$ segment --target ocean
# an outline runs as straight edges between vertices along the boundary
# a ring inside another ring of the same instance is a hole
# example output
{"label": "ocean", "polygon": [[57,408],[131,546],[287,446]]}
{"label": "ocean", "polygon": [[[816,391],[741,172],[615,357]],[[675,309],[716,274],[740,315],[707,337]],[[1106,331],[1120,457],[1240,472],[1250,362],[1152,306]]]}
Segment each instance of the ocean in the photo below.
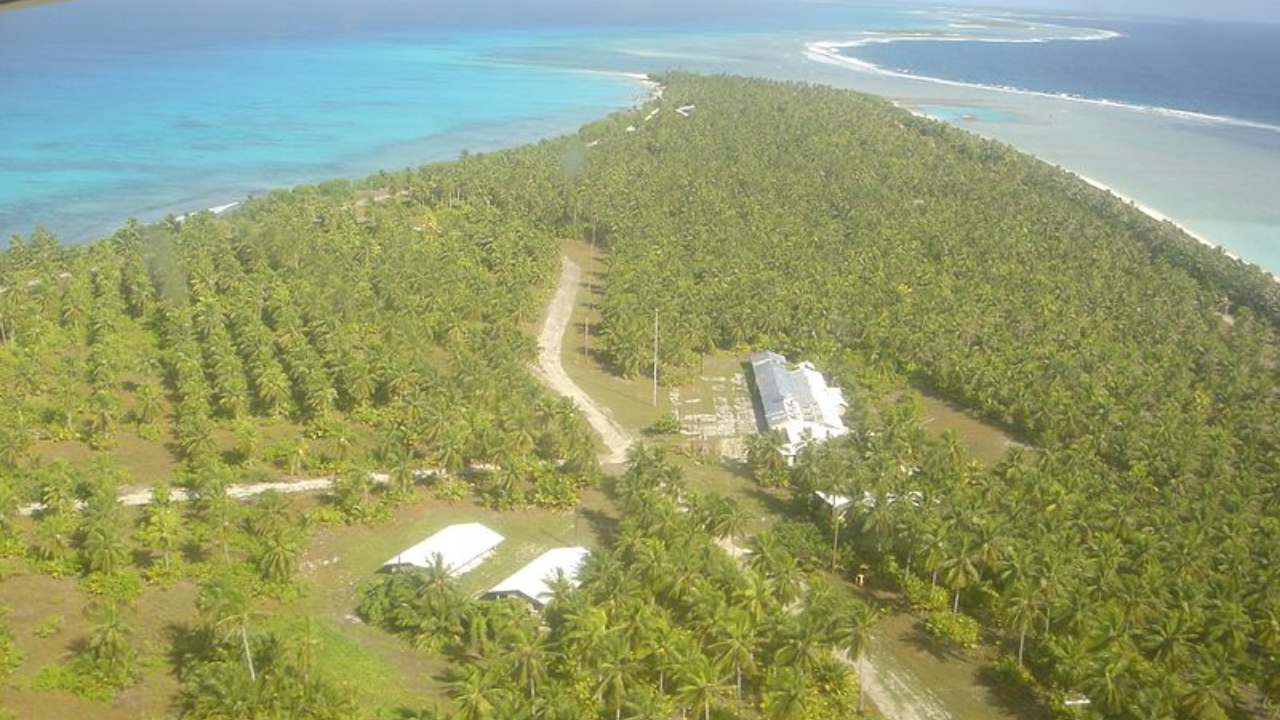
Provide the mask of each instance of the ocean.
{"label": "ocean", "polygon": [[983,28],[970,18],[955,35],[899,36],[896,41],[870,43],[844,51],[849,55],[899,73],[1005,89],[1069,96],[1084,100],[1125,104],[1137,109],[1197,114],[1235,123],[1280,131],[1280,97],[1276,74],[1280,69],[1280,25],[1215,23],[1167,20],[1121,20],[1101,18],[1057,18],[1005,16],[1030,24],[1015,34],[975,33]]}
{"label": "ocean", "polygon": [[910,108],[1007,143],[1102,182],[1271,271],[1280,271],[1280,126],[1280,36],[1274,28],[1110,18],[1050,18],[804,0],[660,0],[638,3],[399,0],[370,0],[355,5],[327,0],[225,0],[219,3],[175,3],[159,0],[71,0],[0,8],[0,235],[25,234],[43,226],[70,243],[105,236],[131,216],[147,221],[229,203],[278,187],[405,167],[553,136],[643,99],[648,91],[636,75],[675,67],[818,82],[879,94]]}

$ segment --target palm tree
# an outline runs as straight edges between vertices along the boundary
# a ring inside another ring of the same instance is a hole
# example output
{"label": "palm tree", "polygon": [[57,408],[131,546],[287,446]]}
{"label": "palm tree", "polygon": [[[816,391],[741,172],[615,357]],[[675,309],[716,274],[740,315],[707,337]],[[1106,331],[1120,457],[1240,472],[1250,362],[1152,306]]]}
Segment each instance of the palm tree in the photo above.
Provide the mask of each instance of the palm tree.
{"label": "palm tree", "polygon": [[1034,594],[1025,582],[1019,581],[1013,584],[1003,593],[1005,618],[1012,629],[1018,632],[1018,648],[1017,659],[1019,667],[1023,665],[1026,636],[1037,615],[1039,604]]}
{"label": "palm tree", "polygon": [[135,419],[139,427],[155,422],[161,410],[161,398],[160,391],[154,383],[148,382],[139,388],[137,394],[138,404],[134,412]]}
{"label": "palm tree", "polygon": [[834,630],[834,640],[847,654],[850,660],[857,664],[859,687],[858,712],[865,712],[865,691],[862,681],[864,660],[873,638],[873,629],[882,614],[867,603],[855,600],[841,613],[837,615]]}
{"label": "palm tree", "polygon": [[203,584],[197,603],[204,620],[213,632],[225,641],[231,637],[239,636],[247,669],[251,680],[256,682],[257,676],[249,640],[249,628],[253,612],[253,599],[243,578],[237,578],[229,572],[222,572]]}
{"label": "palm tree", "polygon": [[537,684],[546,676],[548,669],[545,636],[540,632],[521,635],[507,650],[506,657],[513,667],[520,682],[528,687],[529,701],[537,701]]}
{"label": "palm tree", "polygon": [[131,667],[136,656],[135,644],[129,618],[130,613],[128,607],[117,602],[104,602],[89,608],[87,612],[93,623],[87,643],[86,648],[94,661],[105,673],[114,678],[121,679],[132,673]]}
{"label": "palm tree", "polygon": [[942,576],[943,584],[954,591],[953,612],[959,612],[960,592],[966,588],[977,583],[980,579],[980,572],[977,565],[977,557],[966,535],[961,541],[961,547],[940,563],[938,569]]}
{"label": "palm tree", "polygon": [[682,662],[676,694],[678,700],[688,706],[702,709],[703,720],[710,720],[712,706],[720,701],[727,689],[719,672],[707,657],[700,652],[695,651]]}
{"label": "palm tree", "polygon": [[625,644],[612,637],[607,643],[599,669],[599,679],[596,691],[597,696],[602,702],[607,695],[612,699],[615,720],[621,720],[623,704],[628,680],[632,672],[634,663]]}
{"label": "palm tree", "polygon": [[743,672],[755,672],[755,654],[758,642],[754,626],[747,614],[740,611],[731,613],[728,617],[723,619],[717,628],[720,638],[711,645],[711,650],[716,653],[717,664],[723,669],[731,669],[735,678],[735,699],[737,706],[737,713],[740,717],[742,712]]}
{"label": "palm tree", "polygon": [[457,703],[457,710],[454,716],[460,720],[485,720],[493,715],[498,694],[485,668],[476,664],[469,664],[459,667],[447,685],[447,692]]}
{"label": "palm tree", "polygon": [[94,519],[86,531],[83,548],[87,566],[90,572],[110,575],[122,568],[128,562],[128,548],[118,523],[114,517],[109,516]]}
{"label": "palm tree", "polygon": [[298,547],[290,531],[282,530],[259,537],[260,549],[258,554],[257,565],[262,577],[269,582],[282,584],[290,580],[297,570],[297,561]]}
{"label": "palm tree", "polygon": [[805,675],[793,667],[777,666],[771,671],[765,684],[763,703],[765,714],[771,720],[801,720],[809,716],[809,707],[814,690],[811,683]]}

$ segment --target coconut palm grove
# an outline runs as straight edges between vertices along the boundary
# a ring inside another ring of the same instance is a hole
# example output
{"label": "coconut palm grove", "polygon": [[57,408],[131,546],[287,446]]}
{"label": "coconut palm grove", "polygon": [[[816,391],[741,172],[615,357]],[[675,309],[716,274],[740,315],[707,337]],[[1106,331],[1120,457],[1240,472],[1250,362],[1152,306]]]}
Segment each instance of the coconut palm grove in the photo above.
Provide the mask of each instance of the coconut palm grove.
{"label": "coconut palm grove", "polygon": [[[1280,713],[1280,398],[1277,365],[1280,284],[1054,166],[871,97],[822,87],[671,72],[650,100],[552,141],[352,181],[336,180],[250,199],[234,212],[128,224],[107,239],[72,247],[43,231],[12,239],[0,259],[0,585],[0,717],[293,718],[605,718],[797,719],[911,717],[877,702],[874,648],[884,622],[906,616],[942,656],[976,663],[1008,702],[1003,717],[1129,720],[1246,720]],[[708,360],[770,350],[813,362],[849,394],[848,435],[808,444],[789,465],[770,433],[751,436],[741,459],[691,457],[672,417],[654,425],[621,466],[600,466],[600,444],[576,407],[535,379],[536,333],[568,243],[591,243],[598,324],[574,329],[589,342],[592,366],[649,399],[643,377],[678,386]],[[520,525],[570,524],[592,551],[576,583],[557,577],[545,608],[510,598],[490,601],[440,566],[367,575],[345,591],[314,582],[319,547],[335,556],[388,531],[417,506],[443,520],[465,511]],[[920,394],[942,399],[1014,440],[996,461],[978,461],[961,438],[924,422]],[[368,656],[386,659],[403,692],[379,693],[353,675]],[[335,652],[330,617],[341,617],[352,643]]]}

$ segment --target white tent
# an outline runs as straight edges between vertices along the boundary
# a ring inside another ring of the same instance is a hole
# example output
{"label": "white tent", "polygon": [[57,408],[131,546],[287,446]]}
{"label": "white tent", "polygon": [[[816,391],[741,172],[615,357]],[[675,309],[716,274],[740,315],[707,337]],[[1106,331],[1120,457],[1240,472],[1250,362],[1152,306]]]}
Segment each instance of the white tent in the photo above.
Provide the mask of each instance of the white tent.
{"label": "white tent", "polygon": [[452,576],[462,575],[485,561],[504,540],[502,536],[480,523],[467,523],[448,526],[425,540],[403,551],[383,564],[384,569],[400,566],[431,567],[437,555]]}
{"label": "white tent", "polygon": [[589,552],[585,547],[563,547],[549,550],[501,582],[486,593],[486,597],[518,596],[541,608],[551,599],[550,583],[560,572],[576,586],[578,582],[577,577],[583,563]]}

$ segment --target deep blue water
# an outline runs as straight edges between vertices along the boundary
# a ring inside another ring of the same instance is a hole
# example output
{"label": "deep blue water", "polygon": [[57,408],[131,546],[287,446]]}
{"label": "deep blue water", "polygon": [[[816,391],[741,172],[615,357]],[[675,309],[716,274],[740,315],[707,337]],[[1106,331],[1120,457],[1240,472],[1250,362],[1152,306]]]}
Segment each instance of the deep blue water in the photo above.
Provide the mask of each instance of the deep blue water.
{"label": "deep blue water", "polygon": [[1280,63],[1280,25],[1211,23],[1200,21],[1123,21],[1092,19],[1087,20],[1044,20],[1053,23],[1116,31],[1123,36],[1107,40],[1024,43],[907,41],[868,45],[848,50],[849,54],[887,68],[922,76],[1103,100],[1232,118],[1280,126],[1280,88],[1275,79]]}

